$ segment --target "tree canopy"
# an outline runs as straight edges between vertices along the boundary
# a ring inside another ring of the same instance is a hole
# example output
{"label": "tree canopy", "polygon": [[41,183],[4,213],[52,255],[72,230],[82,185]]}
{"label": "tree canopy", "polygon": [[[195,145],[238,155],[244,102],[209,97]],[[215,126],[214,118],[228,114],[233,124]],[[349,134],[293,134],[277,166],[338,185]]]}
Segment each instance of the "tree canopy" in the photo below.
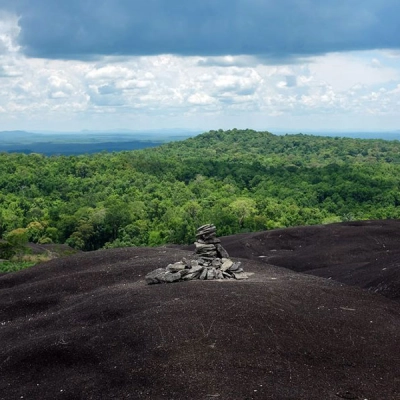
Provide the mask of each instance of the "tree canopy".
{"label": "tree canopy", "polygon": [[237,233],[298,225],[318,224],[355,219],[387,219],[400,217],[400,143],[396,141],[372,140],[310,136],[301,134],[276,136],[268,132],[234,129],[227,131],[211,131],[190,139],[143,150],[73,156],[52,156],[0,153],[0,234],[2,238],[20,236],[39,243],[66,243],[78,249],[93,250],[105,247],[130,246],[153,246],[169,243],[191,243],[196,227],[206,223],[216,224],[219,236]]}

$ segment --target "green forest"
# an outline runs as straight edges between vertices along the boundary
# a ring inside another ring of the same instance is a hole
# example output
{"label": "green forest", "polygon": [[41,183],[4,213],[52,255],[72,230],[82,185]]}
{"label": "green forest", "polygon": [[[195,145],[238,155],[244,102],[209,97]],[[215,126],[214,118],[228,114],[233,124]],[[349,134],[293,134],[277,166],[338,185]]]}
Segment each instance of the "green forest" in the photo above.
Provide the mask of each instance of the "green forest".
{"label": "green forest", "polygon": [[154,246],[170,243],[191,243],[197,226],[210,222],[217,226],[219,236],[284,227],[328,223],[353,220],[400,218],[400,142],[393,141],[322,137],[299,134],[278,136],[268,132],[235,129],[211,131],[186,140],[142,150],[71,156],[45,156],[40,154],[0,153],[0,233],[3,250],[28,241],[38,243],[65,243],[76,249],[88,251],[104,248],[131,246]]}

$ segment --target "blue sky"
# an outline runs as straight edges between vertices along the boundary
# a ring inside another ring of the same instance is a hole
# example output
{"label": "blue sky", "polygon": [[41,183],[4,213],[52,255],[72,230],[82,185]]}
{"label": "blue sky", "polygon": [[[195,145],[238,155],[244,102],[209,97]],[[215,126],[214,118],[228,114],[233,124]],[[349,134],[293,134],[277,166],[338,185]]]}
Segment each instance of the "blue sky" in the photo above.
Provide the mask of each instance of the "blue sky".
{"label": "blue sky", "polygon": [[399,0],[338,0],[332,1],[310,0],[145,0],[0,0],[0,129],[51,130],[111,129],[115,128],[148,129],[181,127],[194,129],[245,128],[297,131],[318,130],[400,130],[400,5]]}

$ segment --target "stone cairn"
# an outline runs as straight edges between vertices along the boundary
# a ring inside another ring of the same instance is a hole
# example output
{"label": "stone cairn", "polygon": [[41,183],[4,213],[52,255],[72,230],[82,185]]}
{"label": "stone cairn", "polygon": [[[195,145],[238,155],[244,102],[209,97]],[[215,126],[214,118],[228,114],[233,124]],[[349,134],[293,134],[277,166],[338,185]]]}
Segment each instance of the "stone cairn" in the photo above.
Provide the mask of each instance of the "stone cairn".
{"label": "stone cairn", "polygon": [[234,262],[230,259],[228,254],[221,244],[221,240],[216,237],[216,226],[209,224],[201,226],[197,229],[195,245],[195,253],[191,259],[184,258],[180,261],[173,264],[169,264],[166,268],[159,268],[146,275],[145,279],[148,284],[165,283],[170,283],[178,281],[186,281],[199,279],[202,280],[225,279],[235,279],[240,280],[248,278],[247,274],[243,272],[240,262]]}

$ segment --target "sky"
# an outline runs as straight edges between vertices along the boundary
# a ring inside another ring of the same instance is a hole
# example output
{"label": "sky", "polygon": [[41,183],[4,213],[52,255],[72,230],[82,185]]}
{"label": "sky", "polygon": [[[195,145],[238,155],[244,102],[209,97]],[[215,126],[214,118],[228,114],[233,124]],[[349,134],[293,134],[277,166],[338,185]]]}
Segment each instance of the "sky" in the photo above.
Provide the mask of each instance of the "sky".
{"label": "sky", "polygon": [[317,131],[385,131],[400,130],[400,0],[77,0],[0,0],[0,130],[29,130],[64,131],[129,129],[136,130],[184,128],[197,130],[247,128],[260,130],[298,132]]}

